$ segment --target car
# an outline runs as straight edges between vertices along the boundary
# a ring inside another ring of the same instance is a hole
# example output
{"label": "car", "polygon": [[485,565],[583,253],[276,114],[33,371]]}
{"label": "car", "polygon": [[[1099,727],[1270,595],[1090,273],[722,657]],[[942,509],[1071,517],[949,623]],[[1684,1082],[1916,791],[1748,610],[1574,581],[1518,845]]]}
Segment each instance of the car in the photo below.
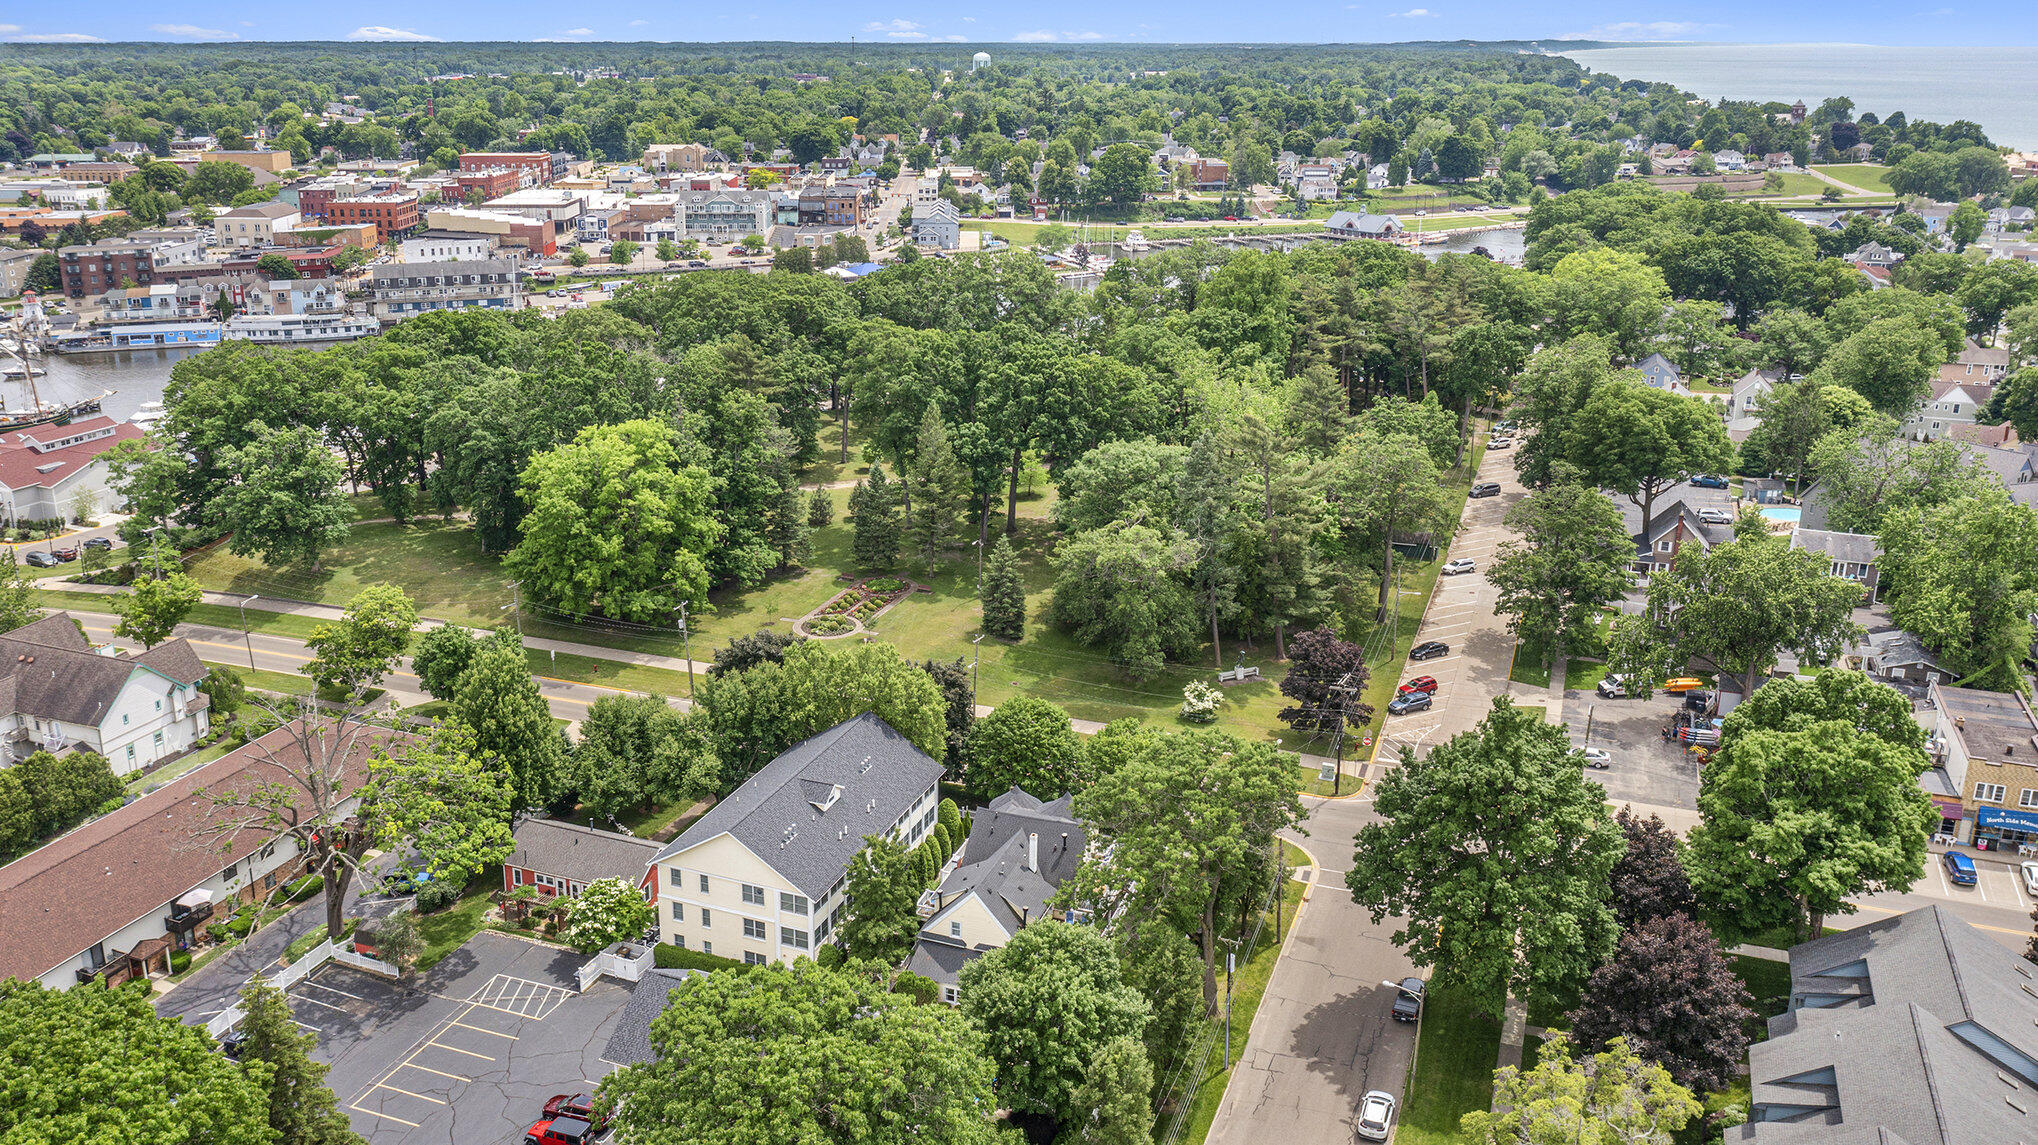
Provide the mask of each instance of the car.
{"label": "car", "polygon": [[1423,978],[1411,976],[1403,979],[1397,984],[1391,1012],[1394,1021],[1415,1022],[1419,1018],[1426,991],[1426,983]]}
{"label": "car", "polygon": [[381,893],[386,896],[397,897],[407,897],[415,894],[417,890],[417,883],[415,878],[409,871],[397,870],[385,876],[380,885]]}
{"label": "car", "polygon": [[1679,677],[1666,681],[1659,690],[1671,694],[1680,694],[1693,691],[1704,687],[1704,681],[1693,677]]}
{"label": "car", "polygon": [[1373,1141],[1386,1141],[1390,1138],[1397,1105],[1394,1097],[1382,1091],[1374,1090],[1366,1093],[1360,1102],[1356,1131],[1359,1137]]}
{"label": "car", "polygon": [[1955,885],[1972,886],[1978,884],[1978,872],[1973,860],[1963,853],[1949,851],[1943,855],[1943,862],[1949,881]]}
{"label": "car", "polygon": [[1429,693],[1433,694],[1438,689],[1438,683],[1433,676],[1424,675],[1413,678],[1397,688],[1397,695],[1404,695],[1416,692]]}
{"label": "car", "polygon": [[2033,897],[2038,897],[2038,862],[2028,861],[2022,863],[2020,869],[2027,890]]}
{"label": "car", "polygon": [[1448,655],[1450,650],[1448,644],[1440,641],[1427,641],[1418,644],[1411,648],[1409,655],[1409,659],[1418,661],[1431,659]]}
{"label": "car", "polygon": [[80,549],[75,544],[51,550],[59,562],[68,562],[77,560],[80,555]]}
{"label": "car", "polygon": [[113,546],[112,539],[105,537],[93,537],[85,540],[82,544],[82,549],[93,550],[111,550]]}
{"label": "car", "polygon": [[1610,769],[1612,761],[1612,755],[1605,749],[1588,747],[1581,751],[1587,768],[1603,770]]}
{"label": "car", "polygon": [[1469,492],[1469,498],[1479,498],[1497,496],[1501,491],[1500,484],[1493,482],[1482,482],[1473,484]]}
{"label": "car", "polygon": [[219,1047],[224,1056],[235,1061],[240,1060],[248,1036],[243,1028],[236,1026],[220,1036]]}
{"label": "car", "polygon": [[1726,477],[1717,475],[1693,475],[1688,480],[1690,485],[1696,488],[1720,489],[1725,490],[1730,486]]}
{"label": "car", "polygon": [[1235,222],[1239,221],[1238,216],[1232,215],[1223,216],[1223,221],[1230,222]]}
{"label": "car", "polygon": [[42,550],[30,550],[25,553],[23,559],[26,564],[35,567],[53,567],[60,563],[55,556]]}
{"label": "car", "polygon": [[1735,518],[1731,511],[1723,508],[1707,507],[1698,510],[1697,515],[1699,520],[1704,524],[1731,525]]}
{"label": "car", "polygon": [[1388,704],[1387,710],[1390,715],[1397,715],[1426,710],[1433,705],[1433,694],[1428,692],[1411,692],[1397,697]]}
{"label": "car", "polygon": [[590,1122],[575,1117],[562,1116],[537,1121],[526,1132],[524,1145],[581,1145],[594,1139],[596,1131]]}
{"label": "car", "polygon": [[1495,436],[1489,438],[1487,445],[1489,450],[1504,450],[1512,447],[1513,441],[1511,437],[1505,436]]}
{"label": "car", "polygon": [[1608,674],[1596,686],[1597,693],[1604,698],[1627,698],[1630,694],[1626,687],[1626,681],[1623,676],[1616,674]]}
{"label": "car", "polygon": [[1455,558],[1446,562],[1441,569],[1442,575],[1457,575],[1471,573],[1476,571],[1476,563],[1470,558]]}
{"label": "car", "polygon": [[1492,428],[1494,434],[1507,435],[1518,429],[1518,422],[1511,419],[1496,422]]}
{"label": "car", "polygon": [[605,1115],[596,1116],[594,1095],[585,1093],[553,1095],[544,1105],[543,1113],[546,1118],[565,1116],[590,1122],[598,1133],[607,1127],[609,1118]]}

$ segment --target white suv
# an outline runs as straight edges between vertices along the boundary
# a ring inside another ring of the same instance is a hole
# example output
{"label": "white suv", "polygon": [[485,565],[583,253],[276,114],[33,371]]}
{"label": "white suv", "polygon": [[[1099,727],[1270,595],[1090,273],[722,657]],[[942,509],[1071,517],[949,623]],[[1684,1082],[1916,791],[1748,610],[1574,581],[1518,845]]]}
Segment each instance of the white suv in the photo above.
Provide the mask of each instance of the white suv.
{"label": "white suv", "polygon": [[1382,1091],[1368,1091],[1361,1100],[1356,1130],[1358,1136],[1367,1140],[1384,1142],[1390,1138],[1397,1105],[1393,1096]]}

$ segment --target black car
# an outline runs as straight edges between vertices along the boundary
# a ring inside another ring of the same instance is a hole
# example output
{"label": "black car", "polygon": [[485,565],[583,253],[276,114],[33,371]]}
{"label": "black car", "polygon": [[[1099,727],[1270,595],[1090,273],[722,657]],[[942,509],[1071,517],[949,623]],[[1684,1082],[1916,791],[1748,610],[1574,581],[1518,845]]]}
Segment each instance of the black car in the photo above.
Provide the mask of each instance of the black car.
{"label": "black car", "polygon": [[1500,484],[1492,482],[1475,483],[1471,488],[1469,494],[1470,498],[1479,498],[1497,496],[1501,491]]}
{"label": "black car", "polygon": [[1400,982],[1392,1006],[1392,1016],[1394,1020],[1404,1022],[1414,1022],[1419,1019],[1426,988],[1424,980],[1418,977],[1407,977]]}
{"label": "black car", "polygon": [[1688,480],[1690,485],[1697,488],[1726,489],[1730,486],[1725,476],[1706,475],[1693,475]]}
{"label": "black car", "polygon": [[1398,696],[1388,704],[1388,714],[1397,715],[1429,709],[1433,703],[1433,694],[1426,692],[1412,692]]}
{"label": "black car", "polygon": [[244,1046],[247,1040],[247,1035],[241,1028],[237,1027],[224,1033],[220,1039],[220,1051],[231,1060],[240,1060]]}
{"label": "black car", "polygon": [[1418,661],[1435,658],[1447,655],[1450,650],[1448,644],[1440,641],[1428,641],[1416,645],[1410,650],[1409,659]]}
{"label": "black car", "polygon": [[104,537],[95,537],[86,539],[81,546],[87,550],[110,550],[113,546],[111,539]]}

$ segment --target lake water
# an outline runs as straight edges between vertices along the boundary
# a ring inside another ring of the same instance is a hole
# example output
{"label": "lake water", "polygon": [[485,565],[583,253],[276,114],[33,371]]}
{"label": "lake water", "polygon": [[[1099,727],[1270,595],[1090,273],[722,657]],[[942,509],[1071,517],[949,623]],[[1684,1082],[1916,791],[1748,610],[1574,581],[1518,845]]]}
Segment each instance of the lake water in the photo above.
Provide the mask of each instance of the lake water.
{"label": "lake water", "polygon": [[1791,103],[1801,99],[1811,109],[1830,96],[1852,98],[1856,115],[1871,111],[1881,119],[1900,109],[1910,118],[1945,123],[1964,119],[1979,123],[1994,143],[2022,150],[2038,150],[2038,47],[1943,47],[1828,44],[1672,44],[1561,52],[1591,70],[1629,79],[1671,83],[1702,98]]}
{"label": "lake water", "polygon": [[102,412],[120,421],[129,418],[146,402],[161,400],[175,362],[203,350],[203,348],[153,349],[79,355],[45,355],[38,361],[48,369],[48,375],[37,379],[38,390],[46,400],[71,400],[105,391],[112,391],[102,402]]}

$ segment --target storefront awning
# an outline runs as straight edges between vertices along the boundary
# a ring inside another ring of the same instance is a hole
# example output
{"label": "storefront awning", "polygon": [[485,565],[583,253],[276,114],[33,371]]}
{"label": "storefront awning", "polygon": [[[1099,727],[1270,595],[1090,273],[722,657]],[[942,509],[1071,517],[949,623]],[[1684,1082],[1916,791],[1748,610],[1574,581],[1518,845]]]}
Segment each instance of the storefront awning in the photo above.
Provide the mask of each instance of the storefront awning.
{"label": "storefront awning", "polygon": [[1977,825],[1984,827],[2003,828],[2038,833],[2038,810],[2025,810],[2001,808],[1978,808],[1976,814]]}

